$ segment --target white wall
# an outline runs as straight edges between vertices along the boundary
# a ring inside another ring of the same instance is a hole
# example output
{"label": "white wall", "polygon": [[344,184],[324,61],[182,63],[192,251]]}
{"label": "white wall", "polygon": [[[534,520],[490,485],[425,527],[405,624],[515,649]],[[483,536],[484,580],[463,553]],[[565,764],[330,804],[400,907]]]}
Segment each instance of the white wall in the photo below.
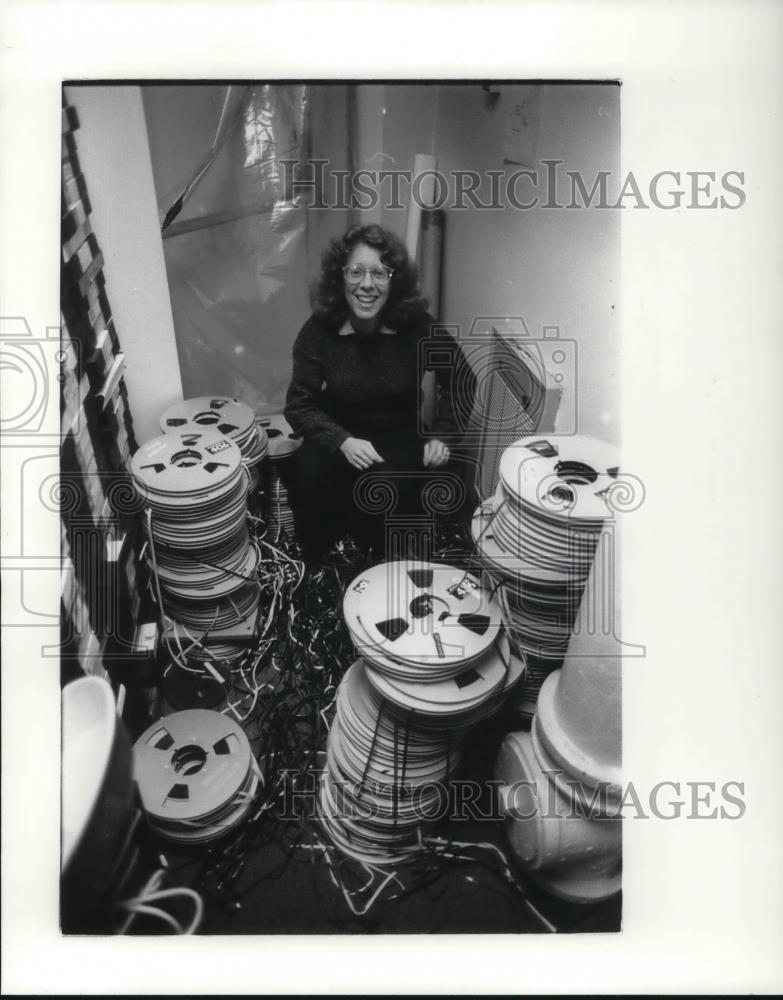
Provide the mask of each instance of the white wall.
{"label": "white wall", "polygon": [[107,295],[127,366],[125,376],[136,436],[141,443],[160,433],[157,420],[165,408],[183,396],[156,205],[145,119],[138,86],[82,86],[66,88],[68,100],[77,110],[81,128],[75,133],[80,165],[85,178],[92,211],[92,225],[104,257]]}
{"label": "white wall", "polygon": [[[619,443],[619,336],[620,210],[605,209],[547,209],[540,207],[528,210],[446,210],[440,319],[468,331],[476,317],[522,317],[532,337],[542,337],[544,327],[559,327],[561,338],[576,341],[577,367],[573,383],[567,374],[566,391],[574,396],[578,431]],[[503,134],[513,92],[505,85],[492,109],[480,84],[383,87],[381,151],[394,159],[396,169],[412,169],[414,153],[435,153],[441,172],[504,170],[506,177],[521,167],[503,163]],[[562,170],[580,170],[589,189],[598,170],[610,170],[616,182],[620,170],[619,85],[563,85],[545,86],[536,159],[563,160]],[[378,120],[360,116],[359,135],[369,136],[361,150],[378,147]],[[382,210],[382,223],[404,235],[406,211]],[[532,189],[521,184],[519,198],[528,200]],[[390,165],[389,159],[376,159],[375,169]],[[561,412],[573,411],[568,399]]]}
{"label": "white wall", "polygon": [[[576,392],[577,430],[619,443],[619,345],[620,211],[609,209],[548,209],[539,207],[527,210],[449,212],[443,298],[452,321],[468,326],[474,316],[523,316],[531,336],[542,337],[543,326],[559,326],[560,338],[576,340],[577,368],[574,387],[566,374],[567,387]],[[537,150],[538,169],[543,159],[563,159],[563,169],[583,172],[589,189],[596,172],[603,169],[619,174],[619,86],[548,85],[544,90]],[[507,176],[519,166],[501,163],[500,155],[510,92],[504,87],[494,110],[486,109],[483,92],[463,87],[445,87],[441,95],[438,122],[439,165],[441,169],[505,170]],[[524,200],[531,189],[522,186],[519,193]]]}
{"label": "white wall", "polygon": [[[374,171],[394,168],[384,152],[384,124],[386,87],[382,85],[361,85],[356,88],[357,142],[356,169]],[[360,224],[383,224],[381,203],[379,202],[370,209],[361,212]]]}

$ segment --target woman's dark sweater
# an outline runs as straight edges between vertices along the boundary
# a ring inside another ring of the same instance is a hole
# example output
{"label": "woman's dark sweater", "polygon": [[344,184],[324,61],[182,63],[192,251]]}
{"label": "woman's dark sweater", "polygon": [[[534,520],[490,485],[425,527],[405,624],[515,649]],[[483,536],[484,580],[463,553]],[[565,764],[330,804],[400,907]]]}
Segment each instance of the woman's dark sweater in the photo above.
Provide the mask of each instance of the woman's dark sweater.
{"label": "woman's dark sweater", "polygon": [[[418,319],[391,333],[377,332],[372,334],[344,333],[313,316],[302,327],[293,348],[293,373],[286,399],[285,416],[294,431],[333,452],[350,436],[375,441],[420,435],[453,443],[459,441],[467,427],[475,393],[476,380],[456,340],[426,313]],[[435,426],[425,429],[420,421],[422,376],[426,370],[435,370],[438,393]]]}

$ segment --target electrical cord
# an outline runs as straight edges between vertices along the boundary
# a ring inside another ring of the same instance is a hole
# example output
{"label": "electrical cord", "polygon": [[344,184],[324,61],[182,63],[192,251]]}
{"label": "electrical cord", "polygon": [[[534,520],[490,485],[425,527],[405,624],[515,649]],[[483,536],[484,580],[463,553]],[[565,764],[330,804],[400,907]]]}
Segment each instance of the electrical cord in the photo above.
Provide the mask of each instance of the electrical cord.
{"label": "electrical cord", "polygon": [[[191,887],[174,887],[166,889],[159,888],[166,873],[166,868],[160,868],[154,872],[138,896],[123,901],[117,904],[117,908],[128,914],[118,933],[122,935],[127,933],[135,919],[140,915],[145,915],[159,920],[171,928],[178,935],[191,935],[200,927],[204,914],[204,905],[201,896]],[[161,907],[153,904],[176,899],[187,899],[193,903],[194,910],[190,922],[183,926],[176,918]]]}
{"label": "electrical cord", "polygon": [[[230,920],[237,907],[263,884],[281,880],[292,865],[308,865],[323,920],[334,926],[356,930],[376,929],[387,915],[407,898],[445,893],[453,878],[465,878],[489,892],[501,894],[549,932],[557,929],[528,898],[501,850],[491,843],[469,844],[427,834],[392,869],[350,859],[329,841],[313,809],[315,791],[307,792],[303,801],[312,814],[291,814],[291,791],[302,791],[324,766],[324,745],[335,709],[336,692],[345,670],[356,655],[339,609],[344,589],[363,568],[363,555],[346,543],[336,549],[331,567],[306,574],[295,544],[284,539],[274,546],[263,537],[264,522],[250,515],[251,532],[262,553],[256,577],[267,614],[259,624],[251,649],[227,671],[225,712],[231,712],[246,730],[261,776],[257,807],[239,828],[179,866],[192,873],[187,882],[203,897],[209,918],[207,932]],[[445,559],[469,572],[474,562],[472,541],[464,526],[440,528],[435,559]],[[260,859],[260,851],[274,863],[259,872],[250,873],[250,863]],[[139,904],[154,907],[154,899]]]}

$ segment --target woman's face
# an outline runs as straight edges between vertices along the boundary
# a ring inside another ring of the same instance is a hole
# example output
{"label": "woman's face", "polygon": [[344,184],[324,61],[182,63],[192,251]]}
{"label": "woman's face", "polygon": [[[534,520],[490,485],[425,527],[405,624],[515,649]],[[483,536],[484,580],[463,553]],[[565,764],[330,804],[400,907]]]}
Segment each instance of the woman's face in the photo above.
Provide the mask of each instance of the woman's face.
{"label": "woman's face", "polygon": [[366,269],[359,282],[351,282],[344,276],[345,294],[352,320],[366,329],[376,325],[380,314],[389,296],[390,282],[383,285],[376,284],[370,272],[374,268],[383,267],[380,251],[360,242],[353,250],[346,263],[346,267],[358,264]]}

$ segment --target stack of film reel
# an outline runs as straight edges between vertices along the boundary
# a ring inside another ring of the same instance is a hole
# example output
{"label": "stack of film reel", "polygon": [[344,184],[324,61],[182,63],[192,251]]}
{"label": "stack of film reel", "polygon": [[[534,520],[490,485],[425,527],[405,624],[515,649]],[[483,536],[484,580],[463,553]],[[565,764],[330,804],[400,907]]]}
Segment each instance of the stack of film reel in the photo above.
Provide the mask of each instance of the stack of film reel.
{"label": "stack of film reel", "polygon": [[[164,434],[143,444],[132,458],[131,469],[134,485],[147,510],[144,527],[164,613],[184,629],[186,639],[191,638],[190,629],[207,636],[230,629],[257,612],[261,588],[255,576],[259,561],[258,549],[250,540],[247,522],[248,483],[238,445],[215,430]],[[241,653],[232,642],[206,651],[199,641],[190,642],[186,656],[194,660],[228,659]]]}
{"label": "stack of film reel", "polygon": [[262,480],[262,466],[270,448],[265,430],[256,424],[254,412],[249,406],[236,399],[221,397],[197,397],[178,402],[167,409],[159,420],[162,433],[184,433],[196,431],[214,430],[235,442],[240,451],[250,484],[250,494],[257,494]]}
{"label": "stack of film reel", "polygon": [[469,574],[445,565],[400,561],[373,566],[350,584],[344,598],[344,618],[360,658],[350,666],[338,690],[336,714],[327,741],[327,763],[320,789],[320,814],[325,829],[339,849],[358,860],[379,864],[391,863],[418,846],[418,832],[441,815],[448,798],[448,782],[460,760],[463,739],[471,728],[498,708],[506,693],[524,674],[524,661],[511,656],[508,640],[501,632],[501,609]]}
{"label": "stack of film reel", "polygon": [[603,441],[583,436],[556,437],[530,436],[513,443],[502,454],[499,469],[500,482],[496,494],[477,509],[472,519],[472,533],[486,583],[497,593],[513,650],[526,655],[528,670],[521,694],[520,713],[532,718],[540,689],[547,676],[562,665],[608,508],[607,499],[619,475],[618,450]]}
{"label": "stack of film reel", "polygon": [[294,520],[285,483],[288,473],[294,461],[294,454],[302,443],[302,439],[294,434],[290,426],[282,414],[257,415],[256,422],[266,435],[269,443],[269,485],[267,490],[264,514],[270,540],[276,542],[282,539],[291,540],[295,537]]}
{"label": "stack of film reel", "polygon": [[237,829],[250,813],[260,782],[260,771],[245,734],[238,724],[226,716],[214,711],[194,709],[168,715],[148,728],[134,744],[134,777],[139,789],[141,799],[152,829],[170,841],[187,846],[207,844]]}

